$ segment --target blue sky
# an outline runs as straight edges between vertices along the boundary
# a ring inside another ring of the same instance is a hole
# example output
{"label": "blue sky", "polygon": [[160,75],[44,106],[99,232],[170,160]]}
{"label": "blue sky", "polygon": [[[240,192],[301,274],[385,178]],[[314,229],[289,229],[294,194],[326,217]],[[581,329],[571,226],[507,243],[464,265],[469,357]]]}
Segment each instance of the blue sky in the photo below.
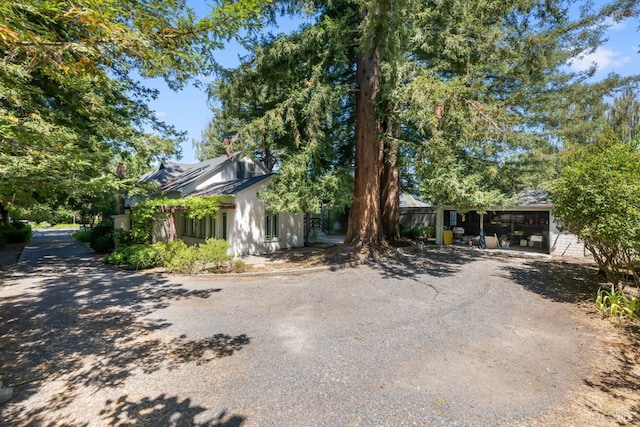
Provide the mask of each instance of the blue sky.
{"label": "blue sky", "polygon": [[[181,145],[183,157],[180,162],[189,163],[197,162],[191,140],[198,140],[210,119],[212,114],[207,104],[207,97],[204,89],[198,89],[194,87],[188,87],[179,92],[175,92],[169,89],[160,81],[155,80],[149,85],[160,90],[159,98],[151,103],[151,108],[155,110],[160,118],[180,130],[187,132],[187,141]],[[584,70],[594,63],[599,66],[595,78],[601,78],[612,72],[624,75],[640,74],[640,33],[637,28],[639,20],[629,20],[619,23],[612,22],[608,34],[608,42],[595,52],[574,61],[570,66],[577,70]],[[226,49],[221,50],[217,59],[221,64],[227,67],[233,67],[239,63],[238,56],[242,53],[237,45],[230,43]],[[287,32],[292,30],[293,26],[291,21],[286,21],[281,28],[272,29],[272,32]]]}

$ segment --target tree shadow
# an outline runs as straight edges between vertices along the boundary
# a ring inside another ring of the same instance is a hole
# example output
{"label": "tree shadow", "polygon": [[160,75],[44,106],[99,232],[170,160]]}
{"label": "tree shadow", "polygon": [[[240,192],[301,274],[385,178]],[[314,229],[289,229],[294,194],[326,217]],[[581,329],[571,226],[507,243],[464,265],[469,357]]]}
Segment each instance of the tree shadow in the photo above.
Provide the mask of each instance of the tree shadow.
{"label": "tree shadow", "polygon": [[477,261],[487,256],[483,251],[477,250],[476,251],[433,247],[427,248],[416,248],[412,250],[401,250],[396,252],[392,255],[371,263],[374,269],[378,270],[383,278],[388,279],[400,279],[415,278],[419,276],[426,275],[438,278],[442,278],[454,275],[461,270],[464,265]]}
{"label": "tree shadow", "polygon": [[[1,425],[41,425],[38,421],[42,412],[64,408],[72,402],[83,387],[119,387],[136,371],[150,373],[162,369],[174,369],[186,363],[202,364],[217,358],[230,356],[251,342],[247,335],[232,336],[222,333],[196,340],[189,339],[184,335],[168,340],[154,337],[153,333],[171,326],[166,320],[146,318],[148,314],[167,307],[174,301],[182,299],[207,299],[220,291],[219,287],[192,290],[161,275],[136,273],[118,271],[103,265],[97,257],[88,252],[66,260],[64,255],[47,257],[17,270],[13,281],[4,285],[4,297],[0,298],[0,380],[14,388],[14,398],[3,407],[0,420]],[[44,406],[27,410],[20,404],[53,381],[64,385]]]}
{"label": "tree shadow", "polygon": [[[605,404],[587,403],[588,409],[601,414],[604,418],[621,425],[631,425],[640,423],[640,354],[637,350],[640,346],[640,326],[636,324],[623,325],[620,330],[606,332],[607,329],[616,327],[612,324],[603,326],[606,334],[601,341],[610,360],[603,359],[601,369],[597,370],[592,379],[585,379],[584,383],[590,387],[604,393],[614,407],[616,402],[624,402],[625,409],[623,413],[617,413]],[[518,266],[514,265],[507,268],[504,274],[525,288],[553,301],[586,306],[591,315],[596,316],[595,300],[599,287],[608,286],[605,276],[598,274],[598,267],[594,264],[576,263],[550,260],[548,261],[530,261]]]}
{"label": "tree shadow", "polygon": [[191,401],[187,398],[181,401],[176,396],[168,397],[163,394],[155,398],[144,398],[137,402],[128,400],[126,394],[115,401],[107,401],[105,407],[99,415],[109,419],[109,426],[186,426],[233,427],[240,427],[247,418],[237,415],[230,415],[223,411],[216,415],[212,419],[199,421],[198,416],[203,418],[207,409],[201,406],[192,406]]}
{"label": "tree shadow", "polygon": [[607,350],[615,358],[615,363],[607,364],[608,369],[600,373],[595,380],[584,380],[586,385],[604,392],[614,402],[628,402],[627,409],[622,413],[610,412],[607,408],[593,406],[592,410],[599,412],[604,416],[622,425],[638,425],[640,421],[640,354],[637,350],[640,346],[640,326],[631,324],[623,327],[624,340],[615,342],[609,343]]}
{"label": "tree shadow", "polygon": [[566,262],[555,260],[530,260],[517,265],[512,264],[504,269],[503,275],[521,286],[544,297],[558,302],[571,303],[581,303],[595,300],[598,289],[607,283],[603,276],[599,275],[597,266],[591,264]]}

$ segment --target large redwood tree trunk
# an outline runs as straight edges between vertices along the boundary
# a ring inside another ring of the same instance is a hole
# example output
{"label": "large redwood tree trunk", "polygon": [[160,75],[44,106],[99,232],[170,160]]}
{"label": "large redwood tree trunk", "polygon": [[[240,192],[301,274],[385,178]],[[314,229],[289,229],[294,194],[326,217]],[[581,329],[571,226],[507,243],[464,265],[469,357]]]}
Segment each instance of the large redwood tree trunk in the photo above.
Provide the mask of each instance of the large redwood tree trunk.
{"label": "large redwood tree trunk", "polygon": [[388,142],[384,142],[384,156],[382,168],[381,183],[381,200],[380,204],[381,210],[381,219],[384,238],[389,241],[395,241],[399,239],[400,235],[399,223],[400,219],[399,199],[400,189],[400,174],[397,163],[398,159],[398,147]]}
{"label": "large redwood tree trunk", "polygon": [[376,118],[375,99],[380,89],[380,65],[374,49],[372,54],[366,56],[359,52],[357,60],[356,81],[358,89],[356,96],[355,145],[355,161],[354,198],[350,213],[345,243],[358,247],[367,247],[375,249],[381,246],[383,232],[380,211],[380,188],[383,158],[383,147],[380,138],[380,122]]}

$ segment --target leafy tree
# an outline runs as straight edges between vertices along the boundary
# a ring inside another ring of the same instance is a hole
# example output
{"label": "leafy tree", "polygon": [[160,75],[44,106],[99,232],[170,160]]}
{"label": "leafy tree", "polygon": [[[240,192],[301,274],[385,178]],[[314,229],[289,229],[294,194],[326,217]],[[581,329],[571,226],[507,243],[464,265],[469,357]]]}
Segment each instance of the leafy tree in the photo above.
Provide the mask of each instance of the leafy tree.
{"label": "leafy tree", "polygon": [[[602,96],[627,83],[614,75],[599,84],[587,82],[593,71],[571,73],[565,65],[574,58],[596,48],[601,42],[606,16],[626,17],[620,10],[630,2],[616,2],[600,11],[585,3],[578,18],[571,19],[569,4],[522,0],[514,3],[499,1],[470,2],[457,0],[391,2],[387,0],[319,1],[310,1],[306,10],[311,21],[290,35],[271,36],[246,44],[250,53],[237,69],[227,71],[212,85],[212,97],[219,105],[205,140],[198,146],[203,154],[212,140],[229,140],[251,152],[266,148],[281,161],[281,176],[270,190],[276,195],[267,199],[279,209],[316,210],[318,199],[335,197],[331,192],[345,185],[326,186],[322,177],[344,178],[349,167],[353,178],[352,203],[346,241],[354,246],[374,248],[398,236],[399,190],[405,182],[399,171],[415,175],[423,196],[437,203],[451,203],[464,208],[485,207],[506,201],[510,195],[553,174],[559,144],[565,135],[584,136],[588,128],[578,128],[568,118],[595,116],[591,126],[600,126],[603,115]],[[593,99],[594,110],[579,108],[585,99]]]}
{"label": "leafy tree", "polygon": [[177,148],[184,135],[161,122],[146,104],[158,94],[139,83],[140,78],[162,77],[173,89],[179,89],[196,75],[209,73],[215,65],[213,54],[225,39],[235,35],[243,25],[250,29],[267,0],[221,1],[205,18],[197,18],[193,10],[185,6],[184,0],[38,1],[7,0],[0,3],[0,57],[4,61],[0,71],[0,211],[6,219],[6,209],[13,205],[27,205],[33,202],[56,201],[63,203],[67,196],[77,200],[102,196],[95,193],[121,191],[128,182],[116,178],[115,165],[136,158],[133,162],[148,165],[155,160],[179,154]]}
{"label": "leafy tree", "polygon": [[550,198],[554,205],[554,215],[562,224],[565,229],[577,235],[584,243],[586,248],[592,252],[600,268],[605,272],[608,279],[617,288],[622,290],[631,275],[636,286],[640,284],[637,269],[640,252],[640,141],[621,141],[612,132],[600,134],[596,142],[586,145],[573,145],[564,153],[562,175],[551,185]]}

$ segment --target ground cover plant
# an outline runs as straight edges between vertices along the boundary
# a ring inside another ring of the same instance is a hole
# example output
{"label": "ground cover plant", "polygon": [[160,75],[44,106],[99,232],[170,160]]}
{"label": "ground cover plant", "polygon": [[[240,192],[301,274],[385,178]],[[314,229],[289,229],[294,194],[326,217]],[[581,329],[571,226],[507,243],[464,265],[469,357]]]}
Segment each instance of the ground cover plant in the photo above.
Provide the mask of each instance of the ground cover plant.
{"label": "ground cover plant", "polygon": [[227,241],[216,239],[207,239],[205,243],[189,246],[181,240],[177,240],[169,242],[159,242],[151,244],[142,244],[122,245],[106,256],[104,261],[110,264],[134,270],[157,267],[165,267],[169,273],[177,273],[192,274],[204,272],[222,273],[231,272],[242,272],[246,270],[246,266],[242,260],[233,260],[233,256],[227,254],[229,246]]}

